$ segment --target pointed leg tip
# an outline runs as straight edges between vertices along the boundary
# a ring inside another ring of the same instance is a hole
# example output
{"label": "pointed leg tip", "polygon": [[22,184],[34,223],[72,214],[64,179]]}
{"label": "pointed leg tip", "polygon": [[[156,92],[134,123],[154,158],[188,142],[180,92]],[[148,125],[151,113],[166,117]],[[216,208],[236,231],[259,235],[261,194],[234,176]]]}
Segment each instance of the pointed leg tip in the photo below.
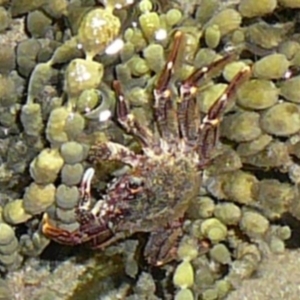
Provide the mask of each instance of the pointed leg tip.
{"label": "pointed leg tip", "polygon": [[178,30],[178,32],[177,30],[174,36],[176,39],[181,38],[183,36],[183,32]]}
{"label": "pointed leg tip", "polygon": [[113,88],[118,91],[122,90],[121,89],[121,85],[119,80],[114,80],[112,84]]}

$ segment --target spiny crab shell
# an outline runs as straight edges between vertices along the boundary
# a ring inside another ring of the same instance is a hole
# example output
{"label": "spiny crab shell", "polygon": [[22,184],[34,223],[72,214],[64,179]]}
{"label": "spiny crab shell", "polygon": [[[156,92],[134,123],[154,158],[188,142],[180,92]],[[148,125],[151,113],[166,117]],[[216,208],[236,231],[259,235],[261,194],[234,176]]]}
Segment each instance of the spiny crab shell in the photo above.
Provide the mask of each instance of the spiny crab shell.
{"label": "spiny crab shell", "polygon": [[142,145],[142,154],[137,154],[126,147],[116,143],[110,142],[93,145],[90,151],[90,158],[92,162],[103,161],[120,161],[131,167],[125,174],[114,179],[108,186],[104,195],[99,195],[99,200],[93,201],[90,193],[91,181],[94,174],[94,168],[88,169],[83,178],[81,186],[81,198],[76,209],[76,217],[79,223],[79,228],[72,232],[61,229],[52,225],[48,215],[44,214],[42,230],[45,235],[57,242],[71,245],[90,243],[92,247],[102,249],[115,242],[130,236],[138,232],[148,232],[150,236],[143,253],[148,262],[153,265],[159,265],[167,262],[175,258],[179,238],[182,234],[182,221],[191,201],[197,194],[201,185],[201,175],[203,170],[209,163],[211,159],[211,154],[218,141],[218,129],[221,118],[228,103],[234,95],[237,87],[243,82],[248,79],[251,73],[250,68],[246,67],[237,73],[222,95],[216,100],[206,115],[201,117],[197,107],[196,99],[197,87],[202,83],[222,70],[224,66],[236,58],[235,53],[228,53],[222,58],[205,67],[196,70],[185,80],[180,85],[176,97],[172,94],[171,81],[180,46],[183,42],[184,36],[183,32],[175,32],[172,50],[154,88],[154,115],[157,128],[157,132],[153,132],[139,123],[131,113],[119,82],[115,81],[113,85],[117,96],[116,117],[119,124],[130,134],[136,137]]}

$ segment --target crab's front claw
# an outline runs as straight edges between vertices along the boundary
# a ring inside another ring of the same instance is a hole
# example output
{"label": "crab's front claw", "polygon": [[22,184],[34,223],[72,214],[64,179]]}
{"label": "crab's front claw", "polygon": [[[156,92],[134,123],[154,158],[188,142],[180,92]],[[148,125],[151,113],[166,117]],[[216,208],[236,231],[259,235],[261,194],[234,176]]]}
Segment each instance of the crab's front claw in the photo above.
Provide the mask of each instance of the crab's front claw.
{"label": "crab's front claw", "polygon": [[70,246],[81,244],[85,242],[85,235],[84,235],[78,230],[76,230],[72,232],[67,231],[52,225],[48,215],[46,212],[43,217],[42,224],[42,233],[50,239],[58,243],[66,245],[72,245]]}

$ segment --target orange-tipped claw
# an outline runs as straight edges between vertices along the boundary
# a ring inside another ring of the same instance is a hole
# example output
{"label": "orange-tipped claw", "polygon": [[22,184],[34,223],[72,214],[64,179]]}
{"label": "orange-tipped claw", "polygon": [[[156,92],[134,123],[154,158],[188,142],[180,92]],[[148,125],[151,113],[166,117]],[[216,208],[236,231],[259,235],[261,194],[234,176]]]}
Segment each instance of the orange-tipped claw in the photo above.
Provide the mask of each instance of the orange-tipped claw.
{"label": "orange-tipped claw", "polygon": [[58,243],[68,245],[73,245],[80,244],[84,242],[84,240],[83,236],[81,236],[80,232],[76,230],[77,231],[70,232],[66,230],[61,229],[52,225],[50,221],[49,217],[47,213],[45,213],[43,217],[42,224],[42,233],[50,239],[53,240]]}

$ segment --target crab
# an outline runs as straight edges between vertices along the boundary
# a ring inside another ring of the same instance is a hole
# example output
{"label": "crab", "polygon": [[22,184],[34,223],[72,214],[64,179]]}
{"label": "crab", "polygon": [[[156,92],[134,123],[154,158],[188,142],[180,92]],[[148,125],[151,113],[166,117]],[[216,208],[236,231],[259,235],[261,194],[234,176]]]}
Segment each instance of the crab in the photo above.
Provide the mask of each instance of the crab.
{"label": "crab", "polygon": [[137,154],[125,146],[111,141],[94,145],[90,149],[89,157],[92,163],[103,161],[119,161],[129,166],[126,172],[115,178],[108,185],[104,195],[98,195],[99,199],[95,201],[91,196],[91,182],[95,172],[93,168],[86,169],[80,188],[81,192],[81,198],[75,210],[79,228],[72,232],[56,227],[45,212],[41,229],[45,235],[59,243],[73,245],[88,243],[94,248],[104,249],[110,245],[131,236],[136,233],[148,233],[149,237],[143,250],[143,254],[148,263],[152,265],[162,265],[176,258],[176,252],[179,241],[183,233],[182,225],[185,214],[193,198],[198,194],[201,184],[203,171],[212,159],[212,153],[218,141],[218,130],[221,119],[228,104],[234,97],[237,87],[250,77],[251,70],[248,66],[239,71],[227,87],[224,92],[214,103],[206,115],[201,117],[197,108],[196,95],[199,85],[222,71],[226,64],[236,59],[236,53],[229,53],[205,67],[196,70],[186,79],[180,83],[176,96],[171,81],[180,47],[184,40],[184,34],[179,31],[175,33],[173,46],[162,71],[159,75],[153,91],[154,101],[154,108],[155,130],[151,130],[139,123],[130,110],[129,105],[125,98],[120,81],[114,81],[113,86],[117,96],[116,117],[119,125],[141,143],[142,153]]}

